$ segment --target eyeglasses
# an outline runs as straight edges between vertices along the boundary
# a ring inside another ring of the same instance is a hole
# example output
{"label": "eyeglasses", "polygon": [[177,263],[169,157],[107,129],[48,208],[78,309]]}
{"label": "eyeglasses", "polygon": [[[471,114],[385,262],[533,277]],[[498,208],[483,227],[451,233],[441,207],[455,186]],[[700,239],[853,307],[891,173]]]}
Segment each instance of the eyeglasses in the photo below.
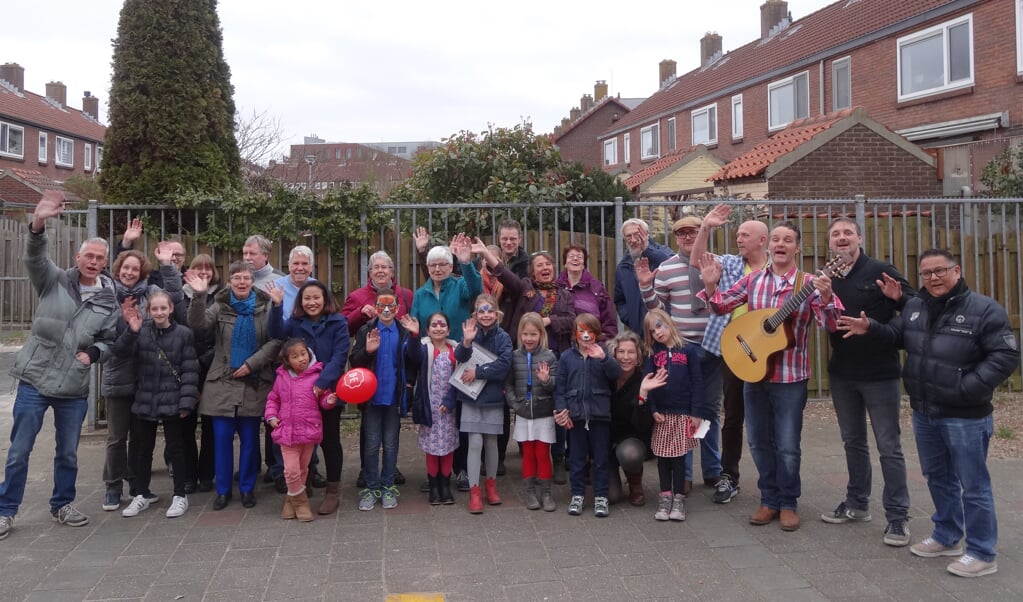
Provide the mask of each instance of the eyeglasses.
{"label": "eyeglasses", "polygon": [[172,253],[171,257],[174,258],[178,259],[182,259],[186,256],[185,255],[184,253]]}
{"label": "eyeglasses", "polygon": [[443,321],[437,320],[429,323],[429,327],[443,328],[447,328],[448,324]]}
{"label": "eyeglasses", "polygon": [[698,232],[697,230],[688,229],[686,230],[678,230],[674,232],[675,236],[678,238],[687,238],[696,239]]}
{"label": "eyeglasses", "polygon": [[432,270],[436,270],[448,268],[452,267],[452,263],[432,263],[427,265],[428,269]]}
{"label": "eyeglasses", "polygon": [[643,233],[639,232],[632,232],[634,233],[625,234],[624,237],[627,240],[643,240],[647,237]]}
{"label": "eyeglasses", "polygon": [[566,260],[585,260],[585,258],[582,254],[578,253],[571,253],[567,255],[566,256]]}
{"label": "eyeglasses", "polygon": [[947,272],[957,266],[953,265],[945,267],[937,268],[930,270],[926,270],[919,273],[920,278],[924,280],[929,279],[933,277],[942,278],[946,275]]}
{"label": "eyeglasses", "polygon": [[81,257],[88,261],[102,262],[106,260],[106,256],[97,254],[89,253],[84,253]]}
{"label": "eyeglasses", "polygon": [[246,274],[235,274],[230,277],[230,281],[253,281],[253,276]]}

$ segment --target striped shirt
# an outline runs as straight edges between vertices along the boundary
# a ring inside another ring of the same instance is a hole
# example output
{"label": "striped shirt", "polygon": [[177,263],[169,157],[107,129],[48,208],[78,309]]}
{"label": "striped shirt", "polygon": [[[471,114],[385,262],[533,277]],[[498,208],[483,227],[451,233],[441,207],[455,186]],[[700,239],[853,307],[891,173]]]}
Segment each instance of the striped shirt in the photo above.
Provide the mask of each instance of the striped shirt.
{"label": "striped shirt", "polygon": [[[834,331],[844,308],[836,295],[832,295],[832,302],[826,306],[821,303],[819,294],[815,291],[788,319],[793,326],[794,344],[776,355],[768,378],[768,382],[791,383],[807,380],[810,376],[808,339],[810,324],[814,318],[821,327],[830,332]],[[748,302],[749,311],[772,308],[780,308],[795,292],[796,267],[783,276],[779,276],[769,269],[753,272],[743,277],[726,292],[719,288],[708,301],[712,311],[719,314],[728,314],[737,307]],[[813,275],[803,273],[803,286],[812,286]],[[700,291],[699,296],[706,299],[706,291]]]}
{"label": "striped shirt", "polygon": [[[668,313],[681,336],[687,341],[701,343],[711,314],[705,305],[695,311],[692,304],[694,291],[689,279],[690,267],[688,259],[677,254],[660,263],[652,288],[641,288],[641,294],[647,309],[662,309]],[[702,286],[702,282],[698,282],[694,284],[698,291]]]}

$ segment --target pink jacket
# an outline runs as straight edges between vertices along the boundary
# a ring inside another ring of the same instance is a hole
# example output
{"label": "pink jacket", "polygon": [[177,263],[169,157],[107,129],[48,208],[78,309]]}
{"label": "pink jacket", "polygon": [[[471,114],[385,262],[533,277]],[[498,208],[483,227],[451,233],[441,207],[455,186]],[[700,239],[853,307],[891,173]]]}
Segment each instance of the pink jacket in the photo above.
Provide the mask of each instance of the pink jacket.
{"label": "pink jacket", "polygon": [[313,387],[323,368],[322,362],[315,362],[301,374],[295,376],[284,366],[278,367],[275,381],[267,399],[264,420],[278,419],[279,423],[272,433],[272,440],[280,445],[290,446],[311,443],[320,443],[323,438],[323,431],[320,407],[327,409],[326,400],[331,391],[323,391],[319,399],[314,395]]}

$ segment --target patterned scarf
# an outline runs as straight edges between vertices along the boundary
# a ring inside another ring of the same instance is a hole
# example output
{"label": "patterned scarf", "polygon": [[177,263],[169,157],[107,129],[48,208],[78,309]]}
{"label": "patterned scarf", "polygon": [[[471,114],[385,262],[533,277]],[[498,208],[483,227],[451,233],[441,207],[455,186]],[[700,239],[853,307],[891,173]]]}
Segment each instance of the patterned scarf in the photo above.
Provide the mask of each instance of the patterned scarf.
{"label": "patterned scarf", "polygon": [[542,283],[533,282],[533,286],[539,291],[542,302],[537,311],[543,317],[549,317],[552,313],[557,296],[557,290],[558,286],[556,282]]}
{"label": "patterned scarf", "polygon": [[235,296],[233,291],[230,292],[230,305],[237,315],[232,332],[230,366],[233,370],[241,367],[245,360],[254,354],[256,350],[256,332],[254,318],[256,295],[254,289],[247,298],[239,300]]}

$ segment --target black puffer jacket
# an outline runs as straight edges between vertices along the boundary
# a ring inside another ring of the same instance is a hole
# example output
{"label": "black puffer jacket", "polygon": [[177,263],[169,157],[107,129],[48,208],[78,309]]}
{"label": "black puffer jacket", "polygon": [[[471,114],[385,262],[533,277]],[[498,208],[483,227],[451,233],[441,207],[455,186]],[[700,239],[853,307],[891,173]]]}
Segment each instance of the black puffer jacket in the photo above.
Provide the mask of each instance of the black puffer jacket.
{"label": "black puffer jacket", "polygon": [[903,370],[903,380],[914,410],[932,416],[951,418],[981,418],[993,413],[991,402],[994,390],[1006,380],[1019,365],[1020,352],[1006,312],[994,299],[969,290],[961,279],[951,293],[941,298],[934,298],[925,289],[907,302],[900,316],[886,325],[871,321],[871,334],[876,334],[888,342],[905,348],[907,354]]}
{"label": "black puffer jacket", "polygon": [[[137,378],[134,401],[131,410],[133,414],[143,419],[152,420],[175,416],[184,411],[191,413],[196,410],[198,391],[198,366],[192,333],[189,328],[172,322],[168,329],[157,329],[151,319],[145,319],[138,334],[129,328],[121,336],[118,347],[120,352],[129,352],[135,359],[135,371]],[[161,357],[160,349],[165,357]]]}

